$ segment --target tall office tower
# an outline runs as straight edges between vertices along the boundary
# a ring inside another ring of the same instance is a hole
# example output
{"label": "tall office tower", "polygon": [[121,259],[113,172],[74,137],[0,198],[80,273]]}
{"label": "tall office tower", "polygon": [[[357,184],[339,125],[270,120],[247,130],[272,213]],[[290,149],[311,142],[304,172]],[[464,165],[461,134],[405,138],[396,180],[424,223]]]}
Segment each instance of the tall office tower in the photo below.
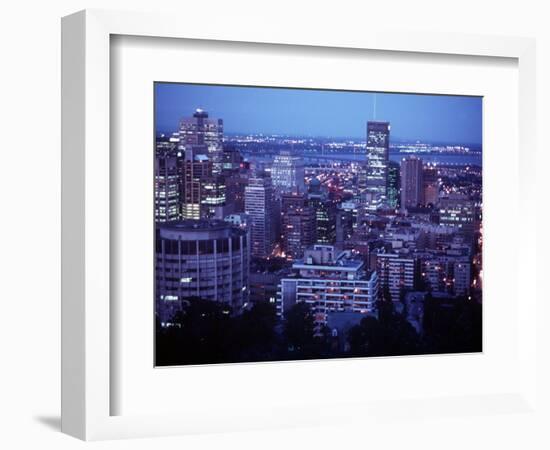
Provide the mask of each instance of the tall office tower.
{"label": "tall office tower", "polygon": [[157,305],[156,312],[162,324],[169,324],[174,313],[178,311],[186,300],[193,297],[224,303],[235,312],[239,311],[248,300],[249,290],[249,245],[247,232],[223,221],[213,220],[186,220],[160,225],[156,241],[156,259],[155,270],[156,274],[155,293]]}
{"label": "tall office tower", "polygon": [[307,204],[308,197],[306,194],[290,193],[284,193],[281,197],[281,214],[283,215],[288,212],[292,210],[305,207]]}
{"label": "tall office tower", "polygon": [[271,176],[274,188],[281,193],[288,192],[294,192],[301,193],[305,192],[305,171],[303,158],[293,155],[287,151],[281,151],[280,154],[275,156],[271,170]]}
{"label": "tall office tower", "polygon": [[210,118],[207,112],[201,109],[196,109],[193,116],[181,119],[179,130],[176,135],[179,140],[180,145],[202,145],[206,146],[209,159],[212,163],[212,170],[214,174],[220,173],[222,168],[223,120]]}
{"label": "tall office tower", "polygon": [[340,314],[344,312],[357,314],[360,321],[362,314],[368,314],[374,311],[378,295],[378,278],[376,272],[366,270],[363,259],[353,259],[351,251],[339,252],[334,246],[322,245],[316,245],[306,251],[303,260],[296,261],[292,267],[296,277],[282,278],[277,295],[277,311],[282,317],[294,304],[304,302],[310,305],[314,313],[315,323],[319,328],[329,322],[332,316]]}
{"label": "tall office tower", "polygon": [[358,214],[357,204],[353,202],[343,202],[338,207],[336,215],[336,245],[340,248],[344,248],[348,245],[350,245],[353,234],[357,226]]}
{"label": "tall office tower", "polygon": [[275,216],[275,209],[272,183],[270,177],[263,177],[255,176],[249,178],[249,182],[245,189],[245,212],[250,216],[251,222],[251,254],[254,256],[264,258],[270,255],[274,248],[276,227],[275,220],[281,220]]}
{"label": "tall office tower", "polygon": [[377,209],[385,203],[387,199],[388,171],[389,156],[390,126],[390,122],[369,121],[367,125],[366,158],[365,178],[363,191],[365,204],[369,210],[373,211]]}
{"label": "tall office tower", "polygon": [[388,290],[392,301],[399,301],[405,291],[414,289],[415,278],[417,274],[417,265],[414,258],[406,254],[394,253],[377,253],[376,258],[376,268],[380,281],[380,285],[382,292]]}
{"label": "tall office tower", "polygon": [[201,206],[206,195],[205,182],[212,179],[212,164],[207,155],[205,154],[206,150],[206,146],[192,146],[190,145],[180,149],[184,152],[184,158],[182,166],[183,180],[183,193],[182,210],[181,214],[183,219],[200,219],[207,217],[207,211]]}
{"label": "tall office tower", "polygon": [[441,225],[453,228],[464,233],[473,233],[476,229],[476,214],[475,203],[469,199],[458,196],[454,197],[441,198],[439,201],[439,221]]}
{"label": "tall office tower", "polygon": [[438,202],[439,198],[440,183],[437,169],[435,166],[427,164],[424,168],[423,172],[424,192],[424,205],[433,205],[435,206]]}
{"label": "tall office tower", "polygon": [[169,154],[157,154],[155,161],[155,185],[154,189],[155,201],[155,222],[160,223],[173,221],[180,219],[180,197],[181,181],[179,169],[179,161],[177,156],[172,156]]}
{"label": "tall office tower", "polygon": [[227,214],[244,213],[244,198],[245,188],[248,183],[248,177],[244,174],[237,172],[232,173],[224,176],[226,191],[226,208],[228,212]]}
{"label": "tall office tower", "polygon": [[218,175],[212,175],[201,180],[201,217],[210,218],[223,219],[228,214],[232,212],[226,202],[226,186],[225,177]]}
{"label": "tall office tower", "polygon": [[281,201],[282,233],[282,247],[285,254],[288,258],[294,260],[302,257],[306,249],[315,243],[316,235],[316,217],[315,210],[311,207],[307,206],[307,198],[305,194],[283,194]]}
{"label": "tall office tower", "polygon": [[421,159],[415,156],[411,156],[401,160],[401,207],[404,209],[424,204],[423,193],[424,195],[423,172],[423,164]]}
{"label": "tall office tower", "polygon": [[399,208],[400,204],[400,191],[401,187],[400,166],[397,162],[389,161],[388,166],[388,173],[387,196],[387,203],[389,208],[394,209]]}
{"label": "tall office tower", "polygon": [[308,194],[308,205],[315,210],[316,220],[316,242],[320,244],[334,244],[336,240],[336,215],[337,211],[336,204],[327,198],[326,194],[323,193],[319,194]]}

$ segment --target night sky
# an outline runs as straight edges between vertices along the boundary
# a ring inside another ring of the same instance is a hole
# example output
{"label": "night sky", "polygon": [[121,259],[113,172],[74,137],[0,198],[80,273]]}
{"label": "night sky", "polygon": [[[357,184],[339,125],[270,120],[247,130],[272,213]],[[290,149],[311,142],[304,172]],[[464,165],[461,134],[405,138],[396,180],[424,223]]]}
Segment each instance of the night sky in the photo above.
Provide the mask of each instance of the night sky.
{"label": "night sky", "polygon": [[[208,111],[210,117],[223,119],[225,133],[252,133],[281,134],[297,136],[365,138],[366,121],[374,119],[391,122],[393,139],[412,140],[435,143],[470,144],[480,145],[482,141],[482,97],[474,97],[401,94],[264,88],[164,83],[155,83],[157,132],[168,132],[175,131],[180,118],[190,116],[197,107]],[[374,104],[376,100],[376,117],[374,117]]]}

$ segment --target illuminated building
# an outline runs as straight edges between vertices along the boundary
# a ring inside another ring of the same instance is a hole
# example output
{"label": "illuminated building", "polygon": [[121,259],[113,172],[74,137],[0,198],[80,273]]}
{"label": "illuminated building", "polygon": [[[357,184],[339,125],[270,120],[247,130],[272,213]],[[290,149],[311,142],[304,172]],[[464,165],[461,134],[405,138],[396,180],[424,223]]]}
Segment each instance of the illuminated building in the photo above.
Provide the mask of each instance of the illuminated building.
{"label": "illuminated building", "polygon": [[383,291],[388,291],[392,301],[399,301],[404,293],[413,289],[415,284],[415,278],[417,274],[415,259],[406,254],[396,253],[389,253],[383,252],[376,254],[376,267],[380,280],[380,286]]}
{"label": "illuminated building", "polygon": [[275,156],[271,170],[271,175],[273,186],[278,192],[294,192],[301,193],[305,192],[305,181],[304,183],[305,173],[303,158],[293,155],[289,152],[283,151],[280,154]]}
{"label": "illuminated building", "polygon": [[400,165],[393,161],[388,161],[388,172],[387,195],[387,206],[392,209],[396,209],[399,208],[400,202],[400,187],[401,183],[400,172]]}
{"label": "illuminated building", "polygon": [[249,182],[245,189],[245,212],[250,216],[251,224],[251,252],[253,256],[265,258],[271,254],[274,248],[276,234],[276,224],[272,222],[276,211],[274,203],[273,189],[270,177],[263,177],[255,176],[249,178]]}
{"label": "illuminated building", "polygon": [[178,220],[180,217],[180,197],[181,181],[179,173],[179,161],[177,156],[172,156],[169,154],[157,155],[155,159],[155,222],[160,223]]}
{"label": "illuminated building", "polygon": [[201,208],[202,199],[207,195],[204,186],[205,180],[212,178],[212,164],[207,155],[205,154],[206,150],[206,146],[187,146],[181,149],[184,151],[183,172],[183,184],[182,219],[198,219],[205,218],[207,214],[204,208]]}
{"label": "illuminated building", "polygon": [[459,197],[448,197],[439,199],[439,220],[441,225],[454,228],[458,231],[466,233],[472,233],[475,229],[475,224],[476,212],[474,202],[465,198]]}
{"label": "illuminated building", "polygon": [[304,302],[310,305],[315,316],[316,325],[326,324],[331,313],[344,312],[351,312],[368,314],[374,311],[378,295],[378,278],[376,272],[365,271],[363,259],[352,259],[350,251],[338,252],[333,246],[323,245],[316,245],[305,252],[303,260],[296,261],[292,267],[296,277],[282,278],[277,295],[277,308],[278,314],[283,316],[287,310],[297,303]]}
{"label": "illuminated building", "polygon": [[156,249],[156,286],[155,291],[158,317],[162,324],[170,323],[173,314],[179,310],[188,298],[199,298],[224,303],[236,312],[247,303],[249,292],[249,246],[247,232],[223,221],[213,220],[186,220],[158,226]]}
{"label": "illuminated building", "polygon": [[212,164],[212,170],[214,174],[220,173],[222,168],[223,119],[217,119],[209,118],[208,113],[201,109],[196,109],[192,117],[183,118],[180,122],[179,131],[174,135],[179,139],[180,145],[189,145],[193,146],[197,145],[206,146],[207,150],[207,155]]}
{"label": "illuminated building", "polygon": [[339,247],[343,248],[345,242],[351,239],[357,223],[357,209],[355,203],[343,203],[340,204],[336,213],[336,237],[335,242]]}
{"label": "illuminated building", "polygon": [[281,211],[282,223],[282,244],[283,250],[287,258],[292,259],[297,259],[302,257],[306,249],[315,243],[316,235],[316,214],[315,209],[307,205],[307,198],[305,194],[301,195],[293,194],[283,194],[281,201],[282,203]]}
{"label": "illuminated building", "polygon": [[368,209],[372,211],[378,209],[387,199],[388,173],[389,153],[390,131],[390,126],[389,122],[369,121],[367,125],[366,154],[366,161],[364,187],[365,201]]}
{"label": "illuminated building", "polygon": [[320,244],[334,244],[336,240],[336,204],[328,199],[325,194],[308,194],[308,205],[314,209],[316,220],[316,242]]}

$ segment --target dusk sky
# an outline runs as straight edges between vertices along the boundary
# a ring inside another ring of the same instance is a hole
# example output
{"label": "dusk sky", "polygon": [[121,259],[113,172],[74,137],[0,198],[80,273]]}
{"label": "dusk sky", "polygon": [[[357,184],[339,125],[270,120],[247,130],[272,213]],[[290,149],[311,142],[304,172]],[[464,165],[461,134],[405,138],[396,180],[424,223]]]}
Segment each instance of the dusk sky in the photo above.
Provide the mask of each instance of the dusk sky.
{"label": "dusk sky", "polygon": [[[393,139],[417,140],[431,142],[480,145],[482,141],[482,97],[401,94],[266,88],[223,86],[170,83],[155,83],[157,132],[175,132],[180,118],[190,116],[197,107],[208,111],[210,117],[223,119],[225,133],[251,133],[282,134],[300,136],[365,138],[366,122],[373,119],[391,122]],[[374,106],[376,96],[376,117],[374,117]]]}

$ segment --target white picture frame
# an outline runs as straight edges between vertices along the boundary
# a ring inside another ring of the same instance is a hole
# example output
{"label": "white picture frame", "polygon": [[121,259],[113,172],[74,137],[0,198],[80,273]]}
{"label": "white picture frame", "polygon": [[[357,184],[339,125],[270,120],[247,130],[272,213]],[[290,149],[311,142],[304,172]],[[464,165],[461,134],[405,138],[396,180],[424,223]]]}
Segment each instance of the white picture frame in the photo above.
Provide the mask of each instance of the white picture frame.
{"label": "white picture frame", "polygon": [[[272,421],[268,415],[259,414],[247,421],[239,421],[244,415],[236,414],[232,421],[212,420],[201,414],[112,415],[111,397],[113,386],[110,373],[112,360],[110,336],[113,330],[110,307],[111,284],[110,275],[111,241],[110,184],[115,176],[110,169],[110,66],[111,62],[110,41],[113,35],[293,45],[339,49],[363,49],[380,51],[510,58],[517,60],[519,80],[518,119],[520,157],[518,190],[523,200],[518,207],[524,221],[534,224],[536,215],[534,185],[528,176],[535,166],[535,44],[533,39],[429,33],[404,33],[370,29],[341,31],[336,35],[327,35],[321,30],[284,30],[251,23],[246,28],[219,24],[214,28],[205,28],[201,21],[186,21],[184,27],[178,18],[169,15],[87,10],[62,18],[62,376],[62,431],[85,440],[155,436],[226,430],[230,431],[289,425],[331,422],[334,418],[369,417],[390,412],[392,405],[381,402],[376,404],[332,405],[330,411],[316,411],[316,405],[305,405],[295,412],[280,406]],[[520,374],[515,391],[490,396],[474,395],[458,399],[450,398],[415,400],[407,406],[410,413],[427,408],[445,415],[445,411],[466,415],[476,412],[492,413],[504,407],[520,412],[536,410],[537,389],[536,384],[536,293],[525,298],[517,317]],[[522,237],[522,245],[517,248],[518,258],[530,258],[533,262],[530,270],[534,271],[536,244],[534,234]]]}

